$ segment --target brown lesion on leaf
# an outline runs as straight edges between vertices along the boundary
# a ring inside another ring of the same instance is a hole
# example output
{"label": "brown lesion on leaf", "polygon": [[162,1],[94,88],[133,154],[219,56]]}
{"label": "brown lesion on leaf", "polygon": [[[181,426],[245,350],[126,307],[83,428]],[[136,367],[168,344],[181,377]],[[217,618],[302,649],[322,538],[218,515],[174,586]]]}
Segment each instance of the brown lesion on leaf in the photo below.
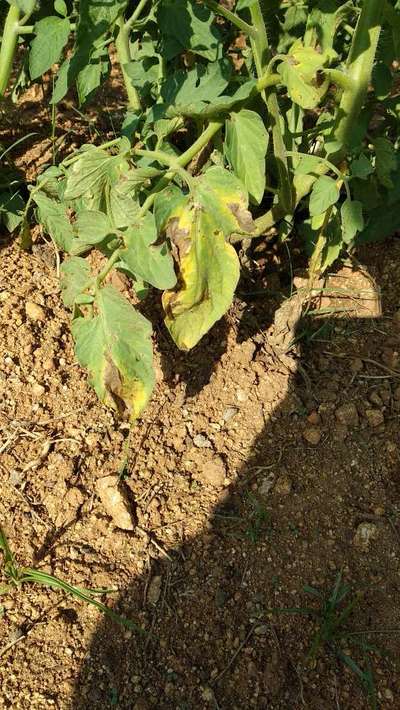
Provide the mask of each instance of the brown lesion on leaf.
{"label": "brown lesion on leaf", "polygon": [[124,417],[124,415],[129,414],[129,407],[123,397],[123,383],[121,373],[109,355],[106,358],[106,366],[104,372],[104,385],[107,392],[110,396],[120,417]]}
{"label": "brown lesion on leaf", "polygon": [[179,218],[175,217],[168,222],[166,234],[170,241],[174,258],[178,261],[190,252],[191,244],[189,229],[183,229],[179,227]]}
{"label": "brown lesion on leaf", "polygon": [[238,203],[231,203],[227,205],[230,210],[235,217],[241,230],[246,233],[252,233],[255,229],[255,224],[253,220],[252,216],[249,210],[248,210]]}

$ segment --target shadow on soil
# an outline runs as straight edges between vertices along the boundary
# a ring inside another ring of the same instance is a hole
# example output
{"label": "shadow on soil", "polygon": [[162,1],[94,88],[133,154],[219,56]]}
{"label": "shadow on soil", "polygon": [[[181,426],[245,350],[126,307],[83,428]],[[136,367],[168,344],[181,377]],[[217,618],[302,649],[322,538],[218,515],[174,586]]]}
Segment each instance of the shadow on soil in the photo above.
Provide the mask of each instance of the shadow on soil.
{"label": "shadow on soil", "polygon": [[[372,430],[362,424],[363,413],[354,430],[335,419],[334,410],[360,395],[360,382],[348,365],[365,352],[373,332],[377,338],[385,323],[352,319],[335,326],[343,348],[332,342],[306,344],[301,361],[293,361],[293,372],[256,340],[253,360],[266,389],[265,425],[253,441],[250,456],[244,456],[229,487],[210,488],[216,505],[202,535],[183,540],[181,547],[164,548],[155,530],[148,530],[148,571],[122,593],[114,608],[121,614],[135,620],[147,630],[144,636],[127,631],[105,617],[97,629],[80,670],[71,707],[75,710],[114,708],[141,710],[172,708],[179,710],[254,708],[296,710],[302,708],[367,708],[367,702],[355,677],[326,653],[318,660],[316,668],[299,673],[298,664],[304,659],[315,631],[312,621],[304,616],[270,614],[270,609],[310,605],[302,590],[304,583],[331,590],[339,570],[358,591],[370,584],[367,595],[349,623],[352,629],[397,627],[394,610],[400,601],[398,576],[390,557],[399,553],[396,531],[378,509],[393,510],[400,497],[395,463],[386,460],[383,450],[383,429]],[[209,337],[210,363],[197,364],[182,357],[174,366],[188,384],[188,397],[209,380],[210,369],[223,345],[225,325],[221,325],[219,344]],[[366,549],[353,544],[357,527],[366,520],[375,526],[379,540]],[[400,689],[391,661],[375,658],[386,684],[390,682],[395,698]],[[368,397],[377,384],[383,403],[390,379],[364,380],[363,396]],[[397,637],[377,641],[375,645],[396,651]],[[315,442],[304,437],[305,430],[321,432],[321,441]],[[268,384],[282,395],[280,402],[269,396]],[[358,410],[363,412],[363,399],[357,401]],[[338,351],[338,357],[330,357],[327,351]]]}

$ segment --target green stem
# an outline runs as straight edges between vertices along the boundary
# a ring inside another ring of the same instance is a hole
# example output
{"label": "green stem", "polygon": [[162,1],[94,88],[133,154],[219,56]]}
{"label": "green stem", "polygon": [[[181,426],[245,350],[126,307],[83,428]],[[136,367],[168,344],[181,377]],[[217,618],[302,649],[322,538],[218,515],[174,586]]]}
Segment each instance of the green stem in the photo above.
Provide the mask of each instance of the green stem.
{"label": "green stem", "polygon": [[128,32],[129,31],[138,19],[140,16],[142,11],[146,5],[148,1],[149,0],[139,0],[138,4],[132,14],[130,18],[127,18],[129,19],[125,21],[125,28]]}
{"label": "green stem", "polygon": [[[18,28],[18,33],[19,35],[32,34],[35,32],[35,26],[33,25],[22,25],[19,21]],[[76,31],[76,23],[70,23],[70,31],[72,32]]]}
{"label": "green stem", "polygon": [[344,145],[343,152],[351,145],[352,134],[367,95],[381,27],[381,20],[384,3],[380,0],[364,0],[353,37],[347,64],[347,75],[353,82],[352,88],[345,89],[342,96],[333,133],[333,139]]}
{"label": "green stem", "polygon": [[153,150],[135,149],[133,152],[134,155],[142,156],[168,166],[174,173],[179,173],[191,189],[193,182],[193,177],[178,163],[177,156],[172,156],[165,152],[160,150]]}
{"label": "green stem", "polygon": [[120,252],[118,248],[111,255],[102,271],[97,275],[96,280],[96,287],[99,287],[104,280],[112,269],[117,261],[119,260],[120,256]]}
{"label": "green stem", "polygon": [[356,90],[356,85],[353,79],[342,71],[334,69],[324,69],[324,73],[327,78],[331,81],[336,84],[341,88],[345,90],[350,92]]}
{"label": "green stem", "polygon": [[127,73],[125,67],[132,60],[130,51],[129,40],[129,34],[130,28],[125,25],[123,17],[120,17],[117,21],[117,25],[119,29],[115,44],[119,62],[121,67],[123,77],[128,97],[128,106],[134,111],[140,111],[141,107],[140,98]]}
{"label": "green stem", "polygon": [[9,8],[4,26],[0,52],[0,95],[4,95],[7,88],[12,68],[13,61],[18,39],[18,26],[20,15],[20,10],[16,5],[12,4]]}
{"label": "green stem", "polygon": [[278,85],[278,84],[282,83],[282,78],[279,74],[266,72],[257,82],[257,89],[261,94],[266,88]]}
{"label": "green stem", "polygon": [[243,20],[237,15],[231,11],[214,0],[203,0],[203,3],[208,7],[215,13],[222,16],[233,24],[237,27],[244,33],[251,37],[256,38],[257,34],[257,29]]}
{"label": "green stem", "polygon": [[[286,213],[291,213],[293,209],[293,199],[291,185],[289,178],[287,159],[285,153],[286,147],[284,142],[280,125],[280,113],[276,93],[272,86],[268,92],[262,91],[262,94],[272,121],[272,134],[274,149],[274,153],[277,164],[279,179],[279,199]],[[251,37],[251,44],[257,73],[261,82],[267,71],[268,73],[269,64],[272,58],[268,42],[268,38],[259,0],[255,0],[257,1],[250,7],[250,11],[253,24],[257,31],[256,38]]]}
{"label": "green stem", "polygon": [[[192,159],[200,152],[224,125],[224,121],[216,121],[214,122],[210,122],[208,126],[199,137],[186,151],[176,158],[176,162],[180,167],[184,167],[189,164]],[[163,177],[158,181],[146,199],[142,206],[139,214],[142,216],[151,208],[157,193],[164,189],[174,177],[176,170],[171,170]]]}

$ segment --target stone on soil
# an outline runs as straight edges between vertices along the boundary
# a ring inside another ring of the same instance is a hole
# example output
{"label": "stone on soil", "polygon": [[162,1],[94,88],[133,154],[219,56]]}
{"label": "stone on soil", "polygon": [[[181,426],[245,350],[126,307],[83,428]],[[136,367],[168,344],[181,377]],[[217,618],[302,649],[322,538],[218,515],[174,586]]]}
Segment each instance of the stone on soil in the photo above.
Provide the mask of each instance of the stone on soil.
{"label": "stone on soil", "polygon": [[120,529],[130,531],[134,530],[135,526],[128,497],[120,488],[119,477],[115,475],[100,478],[96,483],[96,490],[103,505],[105,511],[112,519],[115,525]]}
{"label": "stone on soil", "polygon": [[359,417],[358,412],[356,407],[353,403],[349,402],[345,403],[336,409],[335,415],[339,423],[350,427],[354,427],[358,426],[359,422]]}

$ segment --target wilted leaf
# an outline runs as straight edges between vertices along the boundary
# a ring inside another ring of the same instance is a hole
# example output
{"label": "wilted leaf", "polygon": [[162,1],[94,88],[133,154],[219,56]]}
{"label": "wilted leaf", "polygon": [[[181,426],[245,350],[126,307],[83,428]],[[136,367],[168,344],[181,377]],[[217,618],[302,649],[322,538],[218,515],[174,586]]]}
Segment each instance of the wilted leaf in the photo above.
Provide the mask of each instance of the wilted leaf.
{"label": "wilted leaf", "polygon": [[95,302],[95,313],[92,318],[80,316],[73,321],[72,329],[76,344],[76,356],[81,365],[89,370],[91,383],[101,401],[121,414],[127,409],[131,420],[136,419],[146,405],[153,389],[155,378],[152,363],[151,324],[139,313],[109,284],[97,291]]}
{"label": "wilted leaf", "polygon": [[179,268],[179,280],[177,289],[163,293],[162,303],[166,314],[164,321],[179,349],[188,350],[193,347],[230,306],[239,277],[239,263],[237,255],[233,247],[225,242],[224,235],[210,216],[199,206],[192,208],[189,203],[179,214],[168,223],[168,234],[176,251]]}
{"label": "wilted leaf", "polygon": [[245,109],[232,114],[226,122],[226,135],[224,147],[226,154],[235,174],[243,183],[247,189],[251,200],[256,204],[260,203],[264,194],[266,181],[265,158],[268,146],[268,133],[261,118],[258,113]]}

